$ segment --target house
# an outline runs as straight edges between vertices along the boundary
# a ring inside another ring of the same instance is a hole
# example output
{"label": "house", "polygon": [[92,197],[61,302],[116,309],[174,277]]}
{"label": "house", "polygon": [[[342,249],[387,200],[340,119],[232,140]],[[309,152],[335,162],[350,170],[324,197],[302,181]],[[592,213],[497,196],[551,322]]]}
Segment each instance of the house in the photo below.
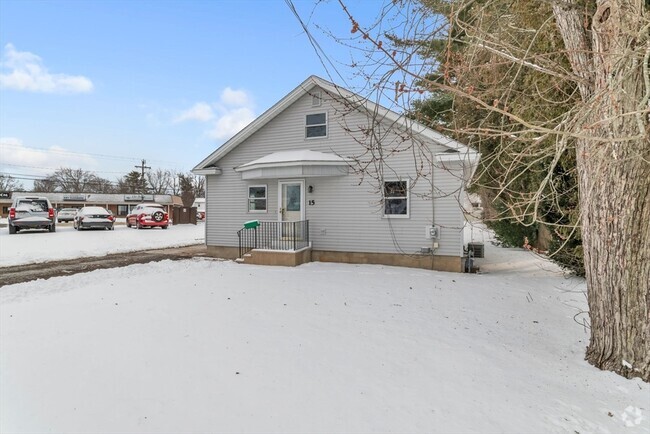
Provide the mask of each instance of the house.
{"label": "house", "polygon": [[202,219],[206,218],[205,217],[205,198],[195,198],[194,202],[192,205],[192,207],[196,208],[197,218]]}
{"label": "house", "polygon": [[259,117],[208,156],[193,169],[193,173],[206,176],[206,242],[209,254],[251,263],[294,265],[310,261],[388,264],[460,272],[464,269],[463,210],[460,202],[480,155],[465,145],[316,76],[311,76]]}

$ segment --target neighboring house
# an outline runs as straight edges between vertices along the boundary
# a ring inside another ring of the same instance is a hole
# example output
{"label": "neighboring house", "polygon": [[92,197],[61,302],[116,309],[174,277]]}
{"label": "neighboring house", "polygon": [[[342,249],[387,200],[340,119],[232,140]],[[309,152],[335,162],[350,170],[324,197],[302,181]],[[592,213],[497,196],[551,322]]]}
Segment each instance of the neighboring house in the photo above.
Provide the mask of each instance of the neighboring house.
{"label": "neighboring house", "polygon": [[195,198],[194,202],[191,206],[196,208],[197,215],[201,215],[201,219],[205,218],[205,198]]}
{"label": "neighboring house", "polygon": [[206,244],[211,255],[253,263],[295,265],[312,260],[319,261],[388,264],[461,272],[464,267],[463,211],[460,203],[466,182],[471,178],[480,154],[466,146],[320,78],[312,76],[197,165],[192,172],[206,176]]}

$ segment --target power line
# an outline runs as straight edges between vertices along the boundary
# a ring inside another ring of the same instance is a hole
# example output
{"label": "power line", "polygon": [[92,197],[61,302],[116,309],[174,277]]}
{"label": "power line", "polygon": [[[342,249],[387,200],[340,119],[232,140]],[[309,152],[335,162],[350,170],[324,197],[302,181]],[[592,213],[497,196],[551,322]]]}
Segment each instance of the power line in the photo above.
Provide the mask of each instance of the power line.
{"label": "power line", "polygon": [[[49,170],[54,171],[59,170],[59,168],[43,167],[36,166],[22,165],[8,163],[0,162],[0,166],[10,166],[15,167],[35,169],[44,170]],[[97,173],[120,174],[126,174],[129,172],[121,171],[97,171],[93,170],[92,172]]]}
{"label": "power line", "polygon": [[[48,153],[52,153],[66,155],[93,156],[102,159],[109,159],[120,160],[135,161],[139,160],[138,158],[122,156],[117,156],[113,155],[82,152],[67,151],[63,150],[53,149],[40,148],[36,147],[29,147],[22,145],[10,143],[1,143],[0,147],[4,147],[25,150],[29,150],[42,151]],[[175,162],[164,160],[150,160],[156,162],[174,164],[178,164]]]}

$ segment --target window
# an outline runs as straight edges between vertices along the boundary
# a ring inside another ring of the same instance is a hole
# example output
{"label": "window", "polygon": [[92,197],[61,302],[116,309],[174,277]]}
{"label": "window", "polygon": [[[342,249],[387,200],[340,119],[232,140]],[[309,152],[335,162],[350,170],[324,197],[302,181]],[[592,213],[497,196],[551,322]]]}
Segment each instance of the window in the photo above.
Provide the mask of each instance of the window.
{"label": "window", "polygon": [[409,213],[408,198],[408,181],[384,181],[384,215],[392,217],[408,217]]}
{"label": "window", "polygon": [[318,113],[316,114],[312,114],[306,115],[306,138],[310,138],[327,137],[327,117],[326,113]]}
{"label": "window", "polygon": [[118,205],[118,215],[123,216],[123,215],[127,215],[129,210],[129,206],[127,205]]}
{"label": "window", "polygon": [[248,186],[248,212],[267,212],[267,185],[258,185],[256,186]]}

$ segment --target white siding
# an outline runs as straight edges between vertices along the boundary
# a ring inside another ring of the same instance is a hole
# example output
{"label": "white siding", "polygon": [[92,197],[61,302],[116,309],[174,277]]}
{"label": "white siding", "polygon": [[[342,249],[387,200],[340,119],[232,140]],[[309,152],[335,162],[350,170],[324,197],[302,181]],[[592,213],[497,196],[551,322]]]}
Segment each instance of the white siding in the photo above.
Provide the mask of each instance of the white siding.
{"label": "white siding", "polygon": [[[432,247],[432,241],[425,238],[425,226],[436,224],[441,226],[441,237],[436,255],[462,256],[462,214],[458,201],[462,170],[449,171],[436,167],[434,181],[435,203],[417,196],[432,194],[431,177],[418,179],[414,184],[409,198],[410,218],[384,218],[380,203],[381,197],[375,182],[369,182],[369,176],[360,184],[361,177],[352,170],[345,176],[296,178],[305,180],[305,187],[313,186],[313,193],[306,192],[306,201],[313,200],[316,205],[306,207],[306,217],[310,222],[310,232],[313,248],[319,250],[395,253],[415,253],[422,247]],[[274,152],[301,149],[337,154],[346,157],[359,157],[364,149],[343,129],[371,125],[368,116],[357,112],[341,115],[345,110],[341,105],[328,100],[325,92],[322,108],[311,107],[311,95],[304,96],[247,139],[216,163],[222,169],[222,175],[207,175],[207,226],[206,241],[208,245],[237,246],[237,231],[242,228],[243,222],[253,219],[276,221],[278,217],[278,179],[259,179],[243,181],[241,175],[234,168]],[[384,171],[386,180],[415,178],[413,152],[403,152],[387,157]],[[305,114],[324,111],[328,113],[328,134],[326,138],[305,139]],[[267,184],[268,213],[247,213],[247,185]],[[394,148],[400,137],[389,132],[382,140],[385,149]],[[446,150],[441,146],[434,144],[430,147],[431,155]]]}

